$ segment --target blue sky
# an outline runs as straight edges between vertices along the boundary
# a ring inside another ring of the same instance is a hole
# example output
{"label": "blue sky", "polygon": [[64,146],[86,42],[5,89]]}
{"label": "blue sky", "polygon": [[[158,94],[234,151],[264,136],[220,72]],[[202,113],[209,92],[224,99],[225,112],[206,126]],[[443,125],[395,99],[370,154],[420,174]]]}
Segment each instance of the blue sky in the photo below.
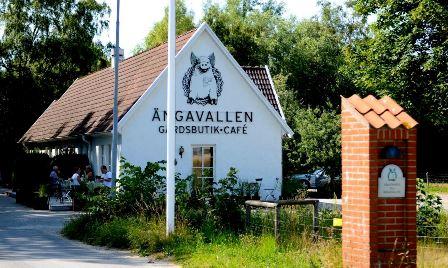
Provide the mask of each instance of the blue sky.
{"label": "blue sky", "polygon": [[[144,38],[152,26],[163,17],[163,13],[164,7],[168,4],[168,0],[121,0],[120,11],[120,45],[125,51],[125,57],[131,56],[132,51],[138,44],[142,42]],[[319,13],[319,8],[317,4],[317,0],[282,0],[286,5],[286,11],[287,15],[293,15],[299,18],[309,18]],[[116,6],[116,0],[102,0],[108,3],[112,10],[109,29],[101,35],[100,40],[104,42],[115,42],[115,28]],[[202,10],[204,5],[204,0],[186,0],[187,7],[194,12],[197,23],[203,14]],[[332,3],[342,5],[345,0],[331,0]],[[222,3],[225,0],[214,0],[214,2]]]}

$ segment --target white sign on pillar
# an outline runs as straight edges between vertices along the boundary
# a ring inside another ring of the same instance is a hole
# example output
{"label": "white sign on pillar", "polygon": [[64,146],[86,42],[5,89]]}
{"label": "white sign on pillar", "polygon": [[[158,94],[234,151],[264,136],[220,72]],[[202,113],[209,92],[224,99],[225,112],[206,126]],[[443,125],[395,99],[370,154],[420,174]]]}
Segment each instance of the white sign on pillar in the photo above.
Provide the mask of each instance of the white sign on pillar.
{"label": "white sign on pillar", "polygon": [[393,198],[400,198],[405,197],[405,179],[402,170],[397,165],[391,164],[384,167],[381,173],[381,177],[379,178],[378,189],[378,197]]}

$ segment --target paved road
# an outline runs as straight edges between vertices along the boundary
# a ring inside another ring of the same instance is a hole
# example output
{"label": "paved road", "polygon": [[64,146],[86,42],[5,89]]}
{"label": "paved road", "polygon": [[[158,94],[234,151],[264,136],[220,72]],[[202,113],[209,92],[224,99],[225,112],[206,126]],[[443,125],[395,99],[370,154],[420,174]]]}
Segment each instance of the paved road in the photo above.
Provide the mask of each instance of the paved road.
{"label": "paved road", "polygon": [[134,257],[126,251],[110,250],[103,248],[86,245],[79,242],[66,239],[61,236],[59,232],[66,220],[75,214],[72,212],[59,212],[37,211],[16,204],[13,198],[6,197],[0,188],[0,267],[5,268],[58,268],[62,267],[75,268],[90,268],[109,267],[113,268],[130,267],[176,267],[165,262],[153,263],[148,263],[148,258]]}

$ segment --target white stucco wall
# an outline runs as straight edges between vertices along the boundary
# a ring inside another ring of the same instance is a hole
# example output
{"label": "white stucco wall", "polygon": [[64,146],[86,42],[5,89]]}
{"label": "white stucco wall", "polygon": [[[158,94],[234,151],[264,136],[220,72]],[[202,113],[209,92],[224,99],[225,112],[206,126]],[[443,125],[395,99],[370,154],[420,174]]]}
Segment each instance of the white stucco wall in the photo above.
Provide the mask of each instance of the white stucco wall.
{"label": "white stucco wall", "polygon": [[[177,126],[212,126],[247,127],[247,134],[176,134],[177,165],[176,170],[184,177],[192,174],[192,145],[215,145],[215,179],[224,178],[230,167],[236,167],[239,171],[238,176],[243,180],[253,180],[257,178],[263,178],[262,189],[272,187],[276,178],[282,178],[282,136],[284,132],[279,122],[268,109],[249,85],[205,30],[188,50],[184,50],[177,58],[176,66],[177,70],[176,81],[176,111],[182,111],[185,118],[187,111],[220,113],[221,119],[227,111],[234,121],[236,112],[251,112],[253,116],[253,122],[185,122],[177,122]],[[166,108],[166,74],[159,81],[155,88],[151,89],[147,98],[143,98],[138,106],[127,119],[121,130],[121,154],[131,163],[143,166],[149,161],[158,161],[166,159],[166,134],[159,133],[159,127],[166,125],[163,119],[163,112]],[[208,105],[188,104],[182,88],[182,79],[184,74],[191,65],[190,60],[191,51],[197,56],[208,56],[213,52],[216,59],[216,68],[221,72],[224,83],[222,92],[217,105]],[[162,121],[153,120],[155,108],[157,108]],[[182,158],[178,155],[179,146],[184,146],[185,151]]]}

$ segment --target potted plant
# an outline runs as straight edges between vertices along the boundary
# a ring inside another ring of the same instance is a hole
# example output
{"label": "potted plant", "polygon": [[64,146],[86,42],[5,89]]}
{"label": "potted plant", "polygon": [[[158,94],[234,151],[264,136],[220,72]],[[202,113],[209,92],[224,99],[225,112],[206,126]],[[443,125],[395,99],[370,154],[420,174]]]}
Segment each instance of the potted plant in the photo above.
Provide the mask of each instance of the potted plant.
{"label": "potted plant", "polygon": [[39,187],[38,191],[34,193],[33,209],[39,210],[43,210],[48,208],[48,189],[47,185],[41,184]]}
{"label": "potted plant", "polygon": [[260,200],[259,192],[260,188],[260,187],[259,183],[255,182],[251,183],[250,184],[250,190],[251,200]]}
{"label": "potted plant", "polygon": [[244,198],[245,201],[251,199],[251,188],[249,183],[244,181],[239,183],[239,195]]}

